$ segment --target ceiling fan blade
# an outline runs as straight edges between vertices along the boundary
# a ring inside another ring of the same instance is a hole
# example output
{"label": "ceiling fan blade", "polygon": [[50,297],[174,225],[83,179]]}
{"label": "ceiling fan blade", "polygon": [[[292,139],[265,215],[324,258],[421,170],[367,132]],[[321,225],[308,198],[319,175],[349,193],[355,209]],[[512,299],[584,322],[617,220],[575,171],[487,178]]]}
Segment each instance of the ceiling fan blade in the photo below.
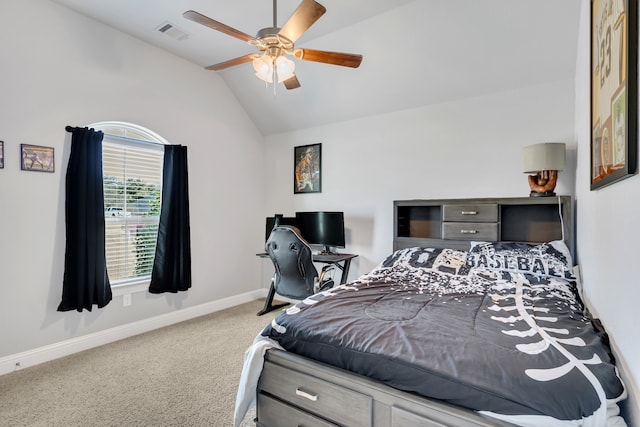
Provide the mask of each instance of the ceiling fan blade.
{"label": "ceiling fan blade", "polygon": [[295,75],[293,75],[293,76],[283,82],[284,86],[289,90],[301,87],[300,83]]}
{"label": "ceiling fan blade", "polygon": [[320,4],[313,0],[303,0],[288,20],[280,30],[278,34],[285,37],[291,41],[294,42],[310,27],[326,12],[326,8]]}
{"label": "ceiling fan blade", "polygon": [[298,59],[324,63],[355,68],[358,68],[364,56],[361,55],[335,52],[323,51],[311,49],[299,48],[294,51],[294,56]]}
{"label": "ceiling fan blade", "polygon": [[223,62],[209,66],[205,67],[207,70],[218,71],[238,65],[248,62],[252,61],[255,55],[256,54],[249,54],[239,57]]}
{"label": "ceiling fan blade", "polygon": [[190,10],[183,13],[183,17],[192,21],[203,25],[231,36],[237,38],[246,42],[255,38],[243,32],[233,28],[192,10]]}

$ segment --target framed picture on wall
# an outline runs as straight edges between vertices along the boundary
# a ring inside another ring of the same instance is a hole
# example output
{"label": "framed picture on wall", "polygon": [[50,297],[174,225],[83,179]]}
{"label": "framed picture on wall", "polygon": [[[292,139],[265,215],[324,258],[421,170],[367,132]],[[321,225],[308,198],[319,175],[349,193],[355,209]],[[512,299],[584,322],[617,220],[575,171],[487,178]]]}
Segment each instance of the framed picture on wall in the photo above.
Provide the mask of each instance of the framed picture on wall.
{"label": "framed picture on wall", "polygon": [[638,104],[637,87],[637,65],[638,35],[637,4],[636,0],[591,0],[591,135],[590,154],[591,158],[590,179],[591,190],[598,189],[637,173],[638,131],[637,108]]}
{"label": "framed picture on wall", "polygon": [[321,143],[294,147],[294,193],[317,193],[321,192]]}
{"label": "framed picture on wall", "polygon": [[21,144],[21,169],[27,171],[54,172],[55,168],[54,149],[53,147],[47,147],[25,144]]}
{"label": "framed picture on wall", "polygon": [[4,168],[4,142],[2,141],[0,141],[0,169]]}

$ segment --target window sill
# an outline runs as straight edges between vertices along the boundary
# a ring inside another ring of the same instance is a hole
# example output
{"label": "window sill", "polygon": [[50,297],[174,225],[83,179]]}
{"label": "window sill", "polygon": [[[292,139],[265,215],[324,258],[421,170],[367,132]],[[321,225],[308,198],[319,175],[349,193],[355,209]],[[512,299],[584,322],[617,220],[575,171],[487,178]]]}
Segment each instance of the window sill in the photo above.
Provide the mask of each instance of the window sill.
{"label": "window sill", "polygon": [[149,278],[144,280],[115,285],[112,286],[112,296],[114,297],[123,295],[148,291],[148,289],[150,282]]}

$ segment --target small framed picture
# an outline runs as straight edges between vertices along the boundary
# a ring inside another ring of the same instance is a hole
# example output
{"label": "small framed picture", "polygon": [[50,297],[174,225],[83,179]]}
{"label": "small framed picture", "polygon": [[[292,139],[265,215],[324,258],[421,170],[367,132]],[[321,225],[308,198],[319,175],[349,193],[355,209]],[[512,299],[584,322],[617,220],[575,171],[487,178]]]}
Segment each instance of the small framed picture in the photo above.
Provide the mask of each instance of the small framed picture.
{"label": "small framed picture", "polygon": [[47,147],[25,144],[21,144],[21,169],[28,171],[37,171],[53,173],[55,169],[54,152],[54,147]]}
{"label": "small framed picture", "polygon": [[4,142],[2,141],[0,141],[0,169],[4,168]]}
{"label": "small framed picture", "polygon": [[317,193],[321,192],[321,143],[316,144],[294,147],[294,193]]}

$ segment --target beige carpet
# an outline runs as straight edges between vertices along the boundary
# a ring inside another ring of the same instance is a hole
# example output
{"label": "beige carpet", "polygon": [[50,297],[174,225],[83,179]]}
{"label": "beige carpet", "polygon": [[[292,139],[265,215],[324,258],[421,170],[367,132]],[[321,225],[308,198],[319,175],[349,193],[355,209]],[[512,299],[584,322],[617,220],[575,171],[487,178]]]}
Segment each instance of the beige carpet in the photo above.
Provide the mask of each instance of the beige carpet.
{"label": "beige carpet", "polygon": [[[237,386],[242,368],[244,352],[264,326],[272,320],[277,311],[259,317],[255,315],[262,307],[265,300],[258,300],[235,307],[22,370],[0,377],[0,426],[231,426]],[[254,425],[247,416],[246,425]]]}

